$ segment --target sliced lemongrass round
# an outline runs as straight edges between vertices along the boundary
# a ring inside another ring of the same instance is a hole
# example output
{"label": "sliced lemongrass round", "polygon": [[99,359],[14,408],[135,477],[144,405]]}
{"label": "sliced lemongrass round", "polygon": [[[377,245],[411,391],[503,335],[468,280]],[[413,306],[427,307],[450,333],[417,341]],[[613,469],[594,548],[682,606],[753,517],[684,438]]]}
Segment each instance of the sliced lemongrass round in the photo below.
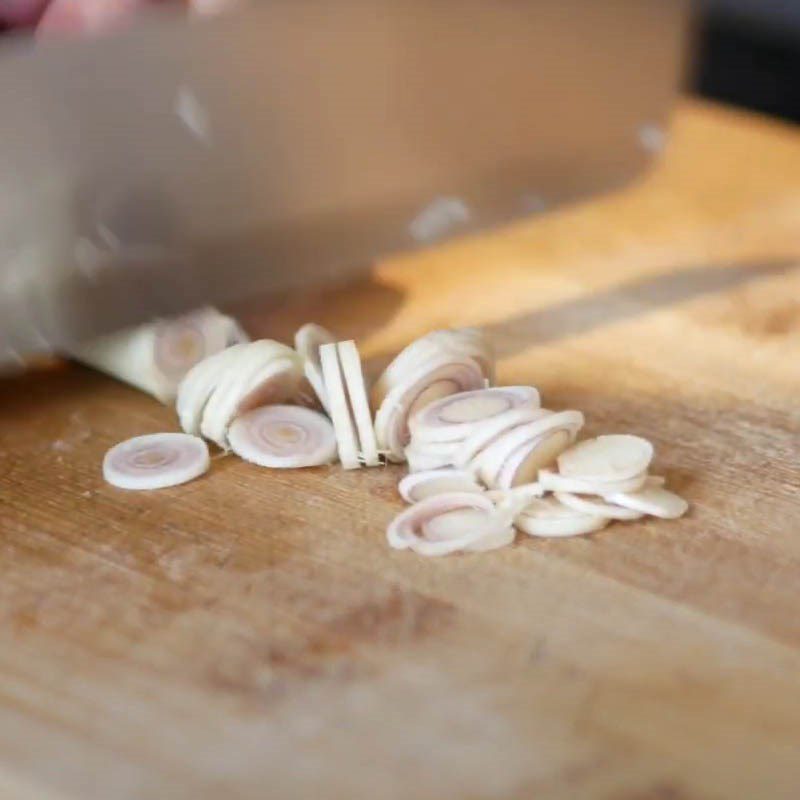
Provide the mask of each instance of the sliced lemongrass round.
{"label": "sliced lemongrass round", "polygon": [[337,452],[336,438],[332,425],[326,416],[316,411],[299,406],[283,405],[270,405],[255,409],[237,418],[229,428],[228,441],[232,451],[245,460],[261,466],[273,468],[296,468],[316,466],[333,462]]}
{"label": "sliced lemongrass round", "polygon": [[176,403],[176,409],[182,430],[193,435],[199,435],[203,413],[210,396],[226,372],[228,366],[238,360],[239,352],[247,345],[241,342],[203,360],[192,368],[179,385]]}
{"label": "sliced lemongrass round", "polygon": [[538,481],[546,490],[556,492],[556,491],[595,495],[606,497],[614,493],[636,491],[644,485],[647,478],[646,472],[628,479],[617,481],[608,481],[588,480],[566,477],[547,469],[539,471]]}
{"label": "sliced lemongrass round", "polygon": [[467,468],[475,457],[485,448],[506,432],[521,425],[545,418],[553,414],[549,409],[526,407],[519,407],[490,418],[480,423],[476,423],[473,431],[462,441],[454,455],[454,464],[461,468]]}
{"label": "sliced lemongrass round", "polygon": [[414,473],[451,467],[452,465],[452,457],[447,455],[432,453],[429,451],[421,450],[412,444],[404,450],[404,459],[407,463],[410,472]]}
{"label": "sliced lemongrass round", "polygon": [[621,492],[607,495],[606,500],[611,503],[649,515],[665,519],[675,519],[684,515],[689,507],[688,502],[678,495],[656,484],[646,484],[643,488],[633,492]]}
{"label": "sliced lemongrass round", "polygon": [[[496,514],[493,503],[482,495],[474,493],[448,493],[430,497],[408,508],[395,518],[387,529],[387,539],[391,547],[398,549],[411,549],[419,554],[427,556],[439,556],[468,549],[488,537],[497,538],[499,526],[509,527],[505,516]],[[439,517],[445,518],[437,523]]]}
{"label": "sliced lemongrass round", "polygon": [[133,438],[115,445],[106,453],[103,463],[103,476],[108,483],[119,488],[131,490],[149,490],[169,487],[185,483],[205,473],[209,467],[209,455],[207,445],[198,437],[180,433],[158,433]]}
{"label": "sliced lemongrass round", "polygon": [[494,479],[493,484],[499,489],[509,489],[515,486],[528,484],[536,480],[539,470],[553,464],[560,453],[569,446],[572,440],[570,432],[563,429],[558,429],[549,433],[543,434],[531,441],[523,443],[508,456],[499,472]]}
{"label": "sliced lemongrass round", "polygon": [[647,470],[652,460],[654,453],[652,444],[643,438],[629,435],[606,435],[580,442],[561,454],[558,459],[559,472],[562,476],[584,479],[609,481],[622,480],[636,476]]}
{"label": "sliced lemongrass round", "polygon": [[200,428],[202,435],[222,448],[227,448],[226,436],[228,428],[235,417],[262,405],[280,403],[293,399],[296,394],[302,378],[299,359],[293,349],[271,340],[260,340],[245,345],[238,353],[236,359],[227,364],[204,409]]}
{"label": "sliced lemongrass round", "polygon": [[337,348],[335,343],[321,345],[319,352],[329,407],[337,442],[339,458],[343,468],[347,470],[360,468],[360,462],[358,454],[358,444],[351,412],[345,392]]}
{"label": "sliced lemongrass round", "polygon": [[451,461],[458,447],[458,443],[440,442],[429,442],[421,441],[413,438],[409,446],[413,448],[420,453],[446,458]]}
{"label": "sliced lemongrass round", "polygon": [[304,361],[304,371],[305,375],[318,397],[324,409],[329,412],[328,402],[322,370],[319,350],[322,345],[335,343],[336,339],[327,329],[314,323],[310,323],[301,327],[295,334],[295,348]]}
{"label": "sliced lemongrass round", "polygon": [[369,405],[360,356],[353,340],[340,342],[336,345],[352,414],[354,420],[358,438],[360,456],[364,464],[370,467],[381,464],[371,411]]}
{"label": "sliced lemongrass round", "polygon": [[457,492],[482,493],[483,489],[467,471],[444,468],[443,468],[409,474],[402,479],[397,487],[402,498],[407,502],[412,504],[438,494]]}
{"label": "sliced lemongrass round", "polygon": [[577,511],[591,515],[610,519],[627,521],[639,519],[644,516],[644,513],[627,508],[598,499],[589,499],[572,493],[562,492],[555,492],[555,498],[564,505]]}
{"label": "sliced lemongrass round", "polygon": [[482,387],[484,378],[479,365],[471,359],[442,356],[427,363],[415,371],[408,374],[407,378],[388,392],[378,410],[375,419],[375,429],[379,448],[388,452],[390,460],[403,461],[403,451],[410,439],[408,423],[409,418],[433,401],[445,396]]}
{"label": "sliced lemongrass round", "polygon": [[495,509],[488,512],[478,509],[461,508],[446,512],[430,519],[422,525],[422,534],[428,542],[443,542],[452,541],[476,529],[486,531],[478,539],[462,548],[467,552],[483,552],[508,545],[515,539],[515,531],[511,518],[503,515]]}
{"label": "sliced lemongrass round", "polygon": [[379,377],[372,388],[371,397],[373,407],[379,407],[388,393],[426,362],[439,359],[443,356],[453,356],[469,358],[477,362],[484,376],[481,386],[485,385],[486,380],[494,381],[494,357],[491,349],[483,334],[475,329],[435,330],[412,342],[398,354]]}
{"label": "sliced lemongrass round", "polygon": [[610,519],[603,517],[583,513],[563,505],[556,499],[550,496],[532,500],[518,516],[515,521],[516,527],[528,535],[540,537],[565,537],[585,534],[597,531],[608,525]]}
{"label": "sliced lemongrass round", "polygon": [[[510,428],[499,435],[485,447],[470,461],[469,469],[476,470],[481,480],[489,486],[495,487],[500,472],[512,453],[523,444],[537,443],[528,453],[531,462],[540,461],[543,466],[554,460],[557,453],[557,447],[567,447],[583,424],[583,414],[575,411],[563,411],[550,414],[530,422]],[[561,437],[550,437],[546,435],[559,431],[566,435],[566,441]],[[537,447],[543,448],[537,458]]]}
{"label": "sliced lemongrass round", "polygon": [[461,441],[474,431],[476,425],[518,407],[538,407],[540,402],[539,393],[534,387],[512,386],[482,389],[451,395],[428,405],[410,421],[410,430],[413,438],[421,441],[440,442]]}

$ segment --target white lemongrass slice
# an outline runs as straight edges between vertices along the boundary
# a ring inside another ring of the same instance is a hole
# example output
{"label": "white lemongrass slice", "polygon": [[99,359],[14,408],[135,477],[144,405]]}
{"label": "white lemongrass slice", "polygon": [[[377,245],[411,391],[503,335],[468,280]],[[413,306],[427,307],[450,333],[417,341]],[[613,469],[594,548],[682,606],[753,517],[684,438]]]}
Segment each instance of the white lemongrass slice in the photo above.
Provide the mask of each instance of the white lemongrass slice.
{"label": "white lemongrass slice", "polygon": [[226,374],[227,366],[237,360],[240,352],[247,345],[241,342],[203,360],[192,368],[179,385],[176,403],[176,409],[181,427],[184,432],[194,435],[199,435],[203,413],[208,400],[224,374]]}
{"label": "white lemongrass slice", "polygon": [[482,493],[483,489],[468,472],[452,469],[443,468],[408,474],[399,483],[398,490],[402,498],[407,502],[412,504],[438,494],[457,492]]}
{"label": "white lemongrass slice", "polygon": [[519,485],[524,485],[535,481],[538,475],[539,470],[553,464],[560,453],[569,446],[572,440],[570,432],[563,429],[559,429],[538,437],[517,447],[506,459],[493,481],[494,485],[499,489],[509,489]]}
{"label": "white lemongrass slice", "polygon": [[462,441],[454,455],[454,464],[460,468],[467,468],[476,456],[484,449],[506,432],[521,425],[545,418],[554,413],[547,409],[522,406],[503,413],[474,425],[474,430]]}
{"label": "white lemongrass slice", "polygon": [[232,450],[243,459],[261,466],[273,468],[296,468],[316,466],[333,462],[336,458],[337,446],[333,427],[327,417],[316,411],[299,406],[283,405],[270,405],[255,409],[237,418],[232,424],[228,433],[228,441]]}
{"label": "white lemongrass slice", "polygon": [[[497,513],[493,503],[484,496],[476,493],[450,493],[432,496],[408,508],[394,519],[387,529],[387,539],[391,547],[398,549],[411,549],[421,555],[430,556],[440,556],[461,550],[482,549],[480,540],[485,540],[483,546],[499,546],[497,542],[509,538],[507,515]],[[513,540],[513,530],[510,535]]]}
{"label": "white lemongrass slice", "polygon": [[304,362],[304,373],[326,411],[330,412],[328,402],[322,370],[319,349],[324,344],[334,344],[336,340],[332,333],[323,327],[314,323],[308,323],[300,328],[294,336],[295,348]]}
{"label": "white lemongrass slice", "polygon": [[675,519],[681,517],[687,512],[689,505],[685,499],[657,484],[648,482],[644,487],[634,492],[623,492],[607,495],[606,500],[611,503],[649,515],[665,519]]}
{"label": "white lemongrass slice", "polygon": [[443,356],[428,362],[417,370],[410,372],[404,380],[388,392],[378,410],[375,419],[375,428],[379,449],[386,451],[390,460],[400,461],[404,459],[403,451],[410,439],[408,420],[428,404],[442,397],[483,387],[484,378],[479,365],[471,359]]}
{"label": "white lemongrass slice", "polygon": [[[509,458],[520,446],[535,442],[535,446],[527,453],[531,462],[540,461],[542,467],[553,461],[560,451],[569,445],[583,424],[583,415],[576,411],[564,411],[550,414],[539,419],[512,428],[504,432],[478,453],[470,463],[469,468],[476,471],[483,482],[493,488],[500,488],[497,484],[498,475]],[[557,431],[563,433],[565,437],[550,437],[546,435]],[[526,473],[531,471],[526,467]],[[540,446],[541,453],[537,454]],[[529,482],[521,479],[522,483]]]}
{"label": "white lemongrass slice", "polygon": [[418,448],[411,444],[404,451],[404,460],[407,461],[409,472],[414,473],[451,467],[452,465],[452,457],[448,455],[433,453]]}
{"label": "white lemongrass slice", "polygon": [[200,427],[202,435],[222,448],[227,448],[226,436],[228,428],[235,417],[262,405],[285,403],[296,396],[302,380],[300,360],[293,349],[272,340],[260,340],[248,344],[238,352],[236,359],[228,363],[205,407]]}
{"label": "white lemongrass slice", "polygon": [[650,442],[640,437],[628,435],[606,435],[580,442],[561,454],[558,459],[559,473],[566,477],[594,480],[611,481],[628,479],[647,471],[654,454],[653,446]]}
{"label": "white lemongrass slice", "polygon": [[360,356],[353,340],[340,342],[336,345],[349,401],[357,433],[361,458],[366,466],[371,467],[380,465],[381,461],[379,454],[373,421],[366,390]]}
{"label": "white lemongrass slice", "polygon": [[401,351],[378,378],[372,388],[371,399],[373,407],[378,408],[390,390],[407,379],[408,375],[416,370],[427,361],[439,359],[443,356],[467,357],[477,362],[484,376],[481,386],[485,386],[486,381],[493,382],[495,369],[493,352],[484,335],[476,329],[462,329],[433,331],[414,341]]}
{"label": "white lemongrass slice", "polygon": [[103,476],[108,483],[119,488],[133,490],[149,490],[169,487],[185,483],[203,474],[208,470],[210,461],[207,445],[198,437],[180,433],[159,433],[136,437],[115,445],[106,453],[103,463]]}
{"label": "white lemongrass slice", "polygon": [[642,518],[644,513],[614,504],[606,502],[601,499],[589,499],[572,493],[562,492],[555,492],[555,498],[564,505],[577,511],[587,514],[614,520],[632,521]]}
{"label": "white lemongrass slice", "polygon": [[358,446],[352,414],[345,392],[338,353],[336,344],[323,344],[320,348],[320,356],[326,392],[328,397],[329,409],[335,432],[340,462],[345,470],[357,469],[361,466],[358,454]]}
{"label": "white lemongrass slice", "polygon": [[538,499],[534,499],[515,520],[516,527],[528,535],[540,537],[565,537],[585,534],[600,530],[609,524],[609,518],[583,513],[563,505],[553,497],[545,497]]}
{"label": "white lemongrass slice", "polygon": [[207,308],[170,320],[161,320],[97,338],[78,347],[69,354],[76,359],[150,394],[165,403],[174,400],[181,381],[195,364],[239,341],[246,341],[246,335],[234,320],[213,309]]}
{"label": "white lemongrass slice", "polygon": [[475,430],[475,425],[518,407],[524,406],[538,408],[540,404],[539,393],[534,387],[511,386],[482,389],[449,396],[430,404],[410,421],[411,436],[416,440],[434,442],[450,442],[462,440]]}
{"label": "white lemongrass slice", "polygon": [[538,481],[546,490],[554,492],[558,491],[579,494],[587,494],[605,497],[615,493],[636,491],[644,485],[647,478],[646,472],[625,480],[615,481],[606,481],[588,480],[566,477],[547,469],[539,471]]}

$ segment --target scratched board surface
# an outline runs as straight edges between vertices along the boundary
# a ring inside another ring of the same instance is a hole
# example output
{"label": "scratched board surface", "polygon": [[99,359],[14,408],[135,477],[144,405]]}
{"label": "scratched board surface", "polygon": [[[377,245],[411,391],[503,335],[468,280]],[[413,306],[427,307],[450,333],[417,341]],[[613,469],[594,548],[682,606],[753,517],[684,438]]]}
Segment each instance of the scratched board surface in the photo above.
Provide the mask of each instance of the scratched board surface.
{"label": "scratched board surface", "polygon": [[106,448],[127,436],[175,428],[174,413],[141,394],[81,367],[61,365],[2,382],[0,400],[0,794],[13,800],[345,798],[686,800],[796,798],[800,792],[800,499],[798,469],[800,450],[800,131],[763,120],[688,102],[680,108],[666,159],[639,183],[617,194],[487,236],[379,264],[369,277],[342,289],[246,309],[242,317],[252,333],[287,338],[299,324],[312,319],[358,341],[373,366],[433,326],[482,325],[497,344],[501,382],[537,385],[549,407],[582,409],[590,432],[631,431],[655,441],[657,468],[693,505],[682,521],[618,523],[595,535],[561,541],[526,538],[499,552],[428,561],[387,548],[384,527],[400,507],[395,489],[399,467],[347,473],[335,468],[273,473],[228,457],[215,459],[209,476],[185,486],[152,493],[126,493],[104,485],[98,468]]}

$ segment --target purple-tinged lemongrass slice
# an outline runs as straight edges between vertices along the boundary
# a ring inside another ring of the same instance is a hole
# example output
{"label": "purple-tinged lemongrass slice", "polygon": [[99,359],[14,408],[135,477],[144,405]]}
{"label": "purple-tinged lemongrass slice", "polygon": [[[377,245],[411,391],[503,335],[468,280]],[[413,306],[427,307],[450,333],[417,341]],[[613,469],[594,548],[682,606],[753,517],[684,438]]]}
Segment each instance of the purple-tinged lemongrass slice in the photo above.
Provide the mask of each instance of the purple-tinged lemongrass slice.
{"label": "purple-tinged lemongrass slice", "polygon": [[547,409],[522,406],[502,413],[475,425],[474,430],[459,445],[452,462],[459,468],[468,468],[473,460],[481,451],[506,432],[521,425],[545,418],[555,413]]}
{"label": "purple-tinged lemongrass slice", "polygon": [[202,309],[171,320],[161,320],[100,337],[81,345],[70,353],[76,359],[150,394],[165,403],[174,400],[181,381],[195,364],[237,342],[246,341],[246,335],[234,320],[213,309]]}
{"label": "purple-tinged lemongrass slice", "polygon": [[232,424],[228,432],[228,441],[232,451],[247,461],[269,468],[298,468],[316,466],[333,462],[336,458],[337,448],[334,430],[328,418],[319,412],[301,406],[283,405],[271,405],[257,408],[237,418]]}
{"label": "purple-tinged lemongrass slice", "polygon": [[332,333],[323,327],[314,323],[309,323],[299,328],[295,335],[295,348],[303,360],[305,376],[313,388],[320,402],[325,410],[330,414],[319,352],[320,347],[324,344],[334,344],[336,340]]}
{"label": "purple-tinged lemongrass slice", "polygon": [[493,481],[493,485],[500,489],[510,489],[516,486],[523,485],[536,481],[539,470],[554,463],[557,457],[572,441],[570,431],[562,429],[558,429],[536,437],[533,441],[526,442],[516,448],[506,459]]}
{"label": "purple-tinged lemongrass slice", "polygon": [[169,487],[185,483],[205,473],[209,467],[209,453],[205,442],[198,437],[180,433],[159,433],[136,437],[115,445],[106,453],[103,463],[103,476],[108,483],[119,488],[131,490],[150,490]]}
{"label": "purple-tinged lemongrass slice", "polygon": [[329,410],[334,428],[341,465],[346,470],[357,469],[361,466],[358,453],[358,443],[352,414],[345,391],[337,347],[335,343],[329,343],[321,346],[319,351],[326,393],[329,405]]}
{"label": "purple-tinged lemongrass slice", "polygon": [[[465,468],[477,471],[482,481],[494,488],[500,472],[506,462],[521,445],[538,440],[537,445],[541,445],[542,451],[537,460],[531,453],[531,461],[539,460],[543,465],[547,463],[551,453],[558,452],[557,448],[568,446],[574,439],[584,422],[583,415],[576,411],[563,411],[559,412],[549,412],[528,422],[512,425],[505,425],[503,430],[494,435],[503,416],[511,419],[514,413],[510,412],[487,424],[488,431],[478,431],[476,435],[463,443],[454,460],[462,458],[467,449],[488,440],[475,454]],[[566,435],[566,441],[561,437],[545,438],[545,435],[557,431],[563,431]],[[536,476],[531,474],[530,481]],[[526,468],[526,473],[531,471]]]}
{"label": "purple-tinged lemongrass slice", "polygon": [[604,517],[614,520],[632,521],[642,518],[644,513],[606,502],[602,499],[588,498],[576,494],[564,492],[555,492],[556,499],[564,505],[577,511],[594,516]]}
{"label": "purple-tinged lemongrass slice", "polygon": [[628,479],[647,471],[654,454],[654,449],[650,442],[640,437],[629,435],[606,435],[580,442],[567,450],[558,457],[558,471],[562,476],[588,480],[615,481]]}
{"label": "purple-tinged lemongrass slice", "polygon": [[389,391],[378,409],[375,419],[375,428],[379,449],[386,451],[388,458],[394,461],[404,461],[404,449],[410,441],[408,420],[430,403],[449,395],[481,388],[484,380],[482,371],[478,364],[470,358],[459,358],[443,356],[428,362],[413,372],[409,372],[404,380]]}
{"label": "purple-tinged lemongrass slice", "polygon": [[589,480],[567,477],[548,469],[544,469],[539,472],[538,481],[546,490],[556,492],[569,492],[575,494],[585,494],[601,496],[606,498],[610,495],[621,492],[633,492],[643,487],[647,478],[646,472],[628,479],[616,481],[605,481]]}
{"label": "purple-tinged lemongrass slice", "polygon": [[430,360],[440,360],[442,356],[469,358],[478,364],[484,376],[481,388],[494,379],[494,358],[491,348],[482,333],[475,329],[436,330],[412,342],[397,355],[375,382],[370,395],[373,407],[378,408],[391,390],[407,380],[408,376]]}
{"label": "purple-tinged lemongrass slice", "polygon": [[685,499],[655,483],[648,480],[642,489],[632,492],[623,492],[607,495],[605,499],[610,503],[664,519],[675,519],[681,517],[687,512],[689,505]]}
{"label": "purple-tinged lemongrass slice", "polygon": [[523,386],[510,386],[483,389],[451,395],[428,405],[410,421],[410,429],[412,437],[415,441],[438,442],[448,442],[461,441],[474,431],[476,425],[518,407],[527,407],[538,408],[540,404],[539,392],[534,388]]}
{"label": "purple-tinged lemongrass slice", "polygon": [[187,374],[179,385],[176,402],[176,410],[182,430],[188,434],[199,435],[204,410],[209,398],[227,370],[227,365],[235,362],[240,351],[247,346],[244,342],[232,346],[199,362]]}
{"label": "purple-tinged lemongrass slice", "polygon": [[360,456],[364,464],[369,467],[378,466],[381,462],[370,408],[365,384],[360,356],[353,340],[340,342],[336,345],[353,420],[354,420],[358,439]]}
{"label": "purple-tinged lemongrass slice", "polygon": [[272,340],[259,340],[248,344],[237,353],[236,359],[228,363],[205,407],[201,423],[201,432],[204,437],[227,449],[226,437],[228,428],[235,417],[260,406],[287,402],[295,397],[301,384],[302,376],[300,359],[293,349]]}
{"label": "purple-tinged lemongrass slice", "polygon": [[506,514],[498,514],[493,503],[484,496],[476,493],[447,493],[430,497],[408,508],[394,519],[387,530],[387,539],[391,547],[398,549],[411,549],[418,554],[428,556],[440,556],[462,550],[483,549],[489,544],[497,546],[514,538]]}
{"label": "purple-tinged lemongrass slice", "polygon": [[408,474],[399,483],[398,490],[402,498],[408,503],[412,504],[438,494],[457,492],[482,493],[483,489],[470,473],[459,470],[443,468]]}
{"label": "purple-tinged lemongrass slice", "polygon": [[574,536],[595,532],[607,526],[609,522],[609,518],[583,513],[563,505],[553,497],[550,496],[534,500],[516,517],[515,526],[521,531],[532,536],[549,538]]}
{"label": "purple-tinged lemongrass slice", "polygon": [[[583,415],[575,411],[563,411],[550,414],[540,419],[513,428],[504,432],[477,454],[470,464],[470,469],[475,470],[483,483],[492,488],[501,488],[498,482],[498,478],[505,465],[520,448],[529,445],[521,459],[516,463],[515,470],[523,469],[525,475],[520,477],[519,483],[526,483],[535,478],[539,468],[546,466],[554,461],[560,452],[570,444],[583,422]],[[533,468],[538,463],[539,467]]]}

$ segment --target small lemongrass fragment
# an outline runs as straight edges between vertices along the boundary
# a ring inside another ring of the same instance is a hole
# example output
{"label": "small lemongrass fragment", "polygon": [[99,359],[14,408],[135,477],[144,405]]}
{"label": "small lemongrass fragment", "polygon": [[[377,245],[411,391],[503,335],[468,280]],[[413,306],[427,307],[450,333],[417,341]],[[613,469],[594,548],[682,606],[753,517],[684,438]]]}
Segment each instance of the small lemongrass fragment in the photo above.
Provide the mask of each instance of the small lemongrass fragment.
{"label": "small lemongrass fragment", "polygon": [[645,513],[606,502],[601,499],[590,499],[576,494],[565,492],[555,492],[555,498],[562,504],[577,511],[587,514],[615,520],[631,521],[642,518]]}
{"label": "small lemongrass fragment", "polygon": [[589,480],[565,477],[551,470],[544,469],[539,472],[538,481],[546,490],[554,492],[558,491],[582,494],[596,495],[607,498],[614,493],[636,491],[644,485],[647,478],[646,472],[625,480],[613,481],[607,481]]}
{"label": "small lemongrass fragment", "polygon": [[314,323],[308,323],[300,328],[294,335],[295,348],[303,360],[305,375],[318,397],[324,409],[329,412],[328,402],[322,370],[319,352],[321,345],[335,343],[336,339],[331,332],[321,326]]}
{"label": "small lemongrass fragment", "polygon": [[343,468],[347,470],[360,468],[361,464],[358,455],[358,445],[352,417],[344,387],[337,347],[335,343],[329,343],[321,346],[319,351],[326,393],[337,442],[339,458]]}
{"label": "small lemongrass fragment", "polygon": [[689,505],[685,499],[661,486],[647,483],[643,488],[633,492],[622,492],[609,495],[605,498],[611,503],[649,515],[665,519],[675,519],[681,517],[687,512]]}
{"label": "small lemongrass fragment", "polygon": [[558,459],[559,472],[562,476],[591,480],[612,481],[628,479],[646,472],[653,458],[654,450],[650,442],[640,437],[629,435],[606,435],[580,442],[561,454]]}
{"label": "small lemongrass fragment", "polygon": [[563,505],[553,497],[546,497],[535,499],[516,517],[515,526],[525,533],[532,536],[549,538],[574,536],[594,532],[607,526],[609,522],[608,518],[583,513]]}
{"label": "small lemongrass fragment", "polygon": [[430,556],[439,556],[459,551],[501,546],[514,537],[506,514],[498,513],[491,501],[484,496],[476,493],[447,493],[430,497],[410,507],[397,516],[387,528],[387,539],[391,547],[398,549],[411,549],[421,555]]}
{"label": "small lemongrass fragment", "polygon": [[169,320],[160,320],[100,337],[85,343],[70,352],[72,357],[154,396],[162,402],[169,402],[175,398],[180,382],[193,366],[205,358],[221,351],[233,344],[247,340],[246,335],[234,320],[211,308],[206,308]]}
{"label": "small lemongrass fragment", "polygon": [[449,396],[430,404],[410,421],[410,430],[414,440],[432,442],[445,442],[460,441],[475,430],[476,424],[480,424],[503,413],[522,406],[538,408],[540,404],[539,393],[534,387],[511,386],[482,389]]}
{"label": "small lemongrass fragment", "polygon": [[375,416],[375,429],[379,447],[387,451],[391,460],[400,461],[404,459],[403,451],[410,441],[409,418],[430,403],[442,397],[483,387],[484,378],[479,365],[471,359],[442,356],[428,362],[420,368],[408,374],[404,380],[389,391],[384,398]]}
{"label": "small lemongrass fragment", "polygon": [[353,340],[340,342],[336,345],[352,414],[357,432],[360,455],[365,465],[369,467],[380,465],[381,461],[379,454],[372,416],[366,390],[360,356]]}
{"label": "small lemongrass fragment", "polygon": [[273,468],[298,468],[316,466],[333,462],[336,458],[337,446],[333,427],[327,417],[316,411],[299,406],[283,405],[271,405],[257,408],[237,418],[232,424],[228,433],[230,448],[243,459],[261,466]]}
{"label": "small lemongrass fragment", "polygon": [[159,433],[136,437],[117,444],[106,453],[103,463],[103,475],[105,480],[115,487],[131,490],[150,490],[169,487],[185,483],[205,473],[209,467],[209,451],[204,441],[198,437],[180,433]]}
{"label": "small lemongrass fragment", "polygon": [[522,406],[502,413],[474,426],[474,430],[461,442],[454,456],[454,464],[461,468],[467,468],[478,454],[506,432],[521,425],[543,419],[554,413],[547,409]]}
{"label": "small lemongrass fragment", "polygon": [[469,472],[446,468],[442,468],[409,474],[402,479],[397,487],[402,498],[407,502],[413,504],[434,495],[453,492],[483,493],[483,489]]}

